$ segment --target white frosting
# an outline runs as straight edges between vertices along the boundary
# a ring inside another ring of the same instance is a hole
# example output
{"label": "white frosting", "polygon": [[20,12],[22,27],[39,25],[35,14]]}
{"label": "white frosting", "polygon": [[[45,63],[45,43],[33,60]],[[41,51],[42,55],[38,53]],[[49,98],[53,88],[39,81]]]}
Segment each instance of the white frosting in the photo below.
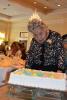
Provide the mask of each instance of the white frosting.
{"label": "white frosting", "polygon": [[20,71],[21,73],[21,70],[17,70],[19,71],[15,71],[20,73],[18,74],[17,74],[14,72],[11,73],[10,76],[8,83],[11,84],[24,86],[31,87],[41,88],[46,89],[51,89],[56,90],[65,91],[66,89],[66,79],[65,78],[61,79],[56,79],[48,77],[44,77],[32,76],[26,75],[22,73],[21,75]]}

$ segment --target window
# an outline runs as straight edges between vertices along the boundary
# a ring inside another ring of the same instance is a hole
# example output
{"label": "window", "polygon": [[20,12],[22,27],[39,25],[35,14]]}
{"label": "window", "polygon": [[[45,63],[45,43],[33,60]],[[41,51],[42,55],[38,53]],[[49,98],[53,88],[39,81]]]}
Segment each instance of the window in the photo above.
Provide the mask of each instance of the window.
{"label": "window", "polygon": [[0,32],[0,45],[5,39],[5,33]]}

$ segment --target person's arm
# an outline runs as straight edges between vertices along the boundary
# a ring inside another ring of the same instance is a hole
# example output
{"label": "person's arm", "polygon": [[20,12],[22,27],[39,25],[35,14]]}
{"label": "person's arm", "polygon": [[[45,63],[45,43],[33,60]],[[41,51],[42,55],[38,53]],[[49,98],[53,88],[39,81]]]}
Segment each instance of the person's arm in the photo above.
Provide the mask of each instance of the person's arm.
{"label": "person's arm", "polygon": [[59,34],[56,39],[56,44],[55,45],[56,47],[57,59],[58,70],[62,71],[63,73],[65,69],[64,66],[64,50],[63,45],[62,38]]}
{"label": "person's arm", "polygon": [[33,47],[34,49],[33,45],[33,41],[32,41],[29,49],[27,53],[26,54],[26,68],[31,68],[31,67],[33,64]]}
{"label": "person's arm", "polygon": [[58,70],[60,70],[64,72],[65,68],[64,67],[64,52],[62,47],[60,51],[59,49],[60,52],[58,54]]}

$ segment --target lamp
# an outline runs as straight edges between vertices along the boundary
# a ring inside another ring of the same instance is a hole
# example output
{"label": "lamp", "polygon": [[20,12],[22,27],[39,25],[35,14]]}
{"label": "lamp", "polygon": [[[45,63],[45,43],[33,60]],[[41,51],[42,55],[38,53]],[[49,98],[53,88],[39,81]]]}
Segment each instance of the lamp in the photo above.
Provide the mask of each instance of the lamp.
{"label": "lamp", "polygon": [[41,21],[41,19],[38,14],[36,10],[35,11],[31,17],[29,19],[30,21],[34,19],[37,19]]}
{"label": "lamp", "polygon": [[33,14],[30,18],[29,20],[32,21],[30,20],[37,19],[41,21],[41,19],[38,14],[37,11],[37,7],[36,9],[37,5],[37,2],[33,2],[35,10]]}

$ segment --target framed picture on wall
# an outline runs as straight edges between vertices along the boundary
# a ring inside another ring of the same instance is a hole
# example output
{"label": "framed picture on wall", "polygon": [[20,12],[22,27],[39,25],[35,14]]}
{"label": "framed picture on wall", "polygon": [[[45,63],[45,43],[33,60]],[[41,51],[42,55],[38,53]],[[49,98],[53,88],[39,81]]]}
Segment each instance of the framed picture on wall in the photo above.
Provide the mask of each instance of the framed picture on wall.
{"label": "framed picture on wall", "polygon": [[28,38],[28,32],[20,32],[19,36],[20,34],[20,38],[24,38],[22,39]]}

